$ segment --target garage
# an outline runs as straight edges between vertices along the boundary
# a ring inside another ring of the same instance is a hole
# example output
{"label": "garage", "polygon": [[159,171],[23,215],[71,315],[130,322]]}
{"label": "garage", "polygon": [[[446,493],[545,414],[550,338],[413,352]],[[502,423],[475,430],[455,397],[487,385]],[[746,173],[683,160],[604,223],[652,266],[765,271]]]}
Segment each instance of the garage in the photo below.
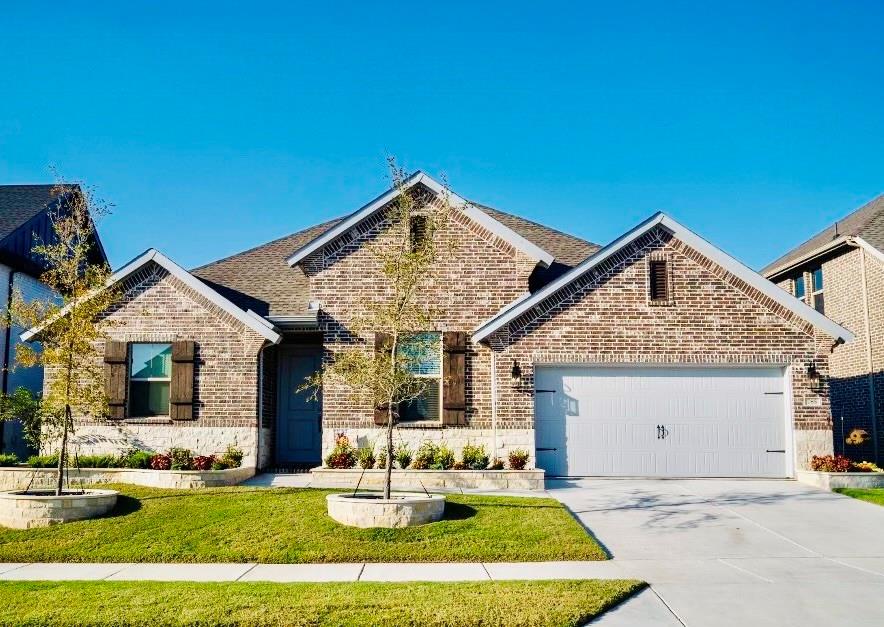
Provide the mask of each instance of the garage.
{"label": "garage", "polygon": [[787,477],[790,473],[786,426],[785,376],[782,368],[728,367],[652,367],[630,365],[619,367],[536,366],[535,372],[535,435],[538,466],[552,476],[720,477]]}

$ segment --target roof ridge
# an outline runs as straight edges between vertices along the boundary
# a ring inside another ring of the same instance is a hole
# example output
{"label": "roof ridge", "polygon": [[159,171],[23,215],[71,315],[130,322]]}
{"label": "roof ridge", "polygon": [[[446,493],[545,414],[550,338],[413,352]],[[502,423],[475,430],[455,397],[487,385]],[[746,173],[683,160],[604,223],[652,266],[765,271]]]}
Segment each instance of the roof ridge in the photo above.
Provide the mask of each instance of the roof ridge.
{"label": "roof ridge", "polygon": [[264,248],[292,237],[298,236],[311,230],[323,227],[329,227],[345,218],[345,215],[339,217],[301,229],[301,230],[290,233],[252,247],[215,260],[193,268],[188,271],[192,273],[223,262],[232,260]]}

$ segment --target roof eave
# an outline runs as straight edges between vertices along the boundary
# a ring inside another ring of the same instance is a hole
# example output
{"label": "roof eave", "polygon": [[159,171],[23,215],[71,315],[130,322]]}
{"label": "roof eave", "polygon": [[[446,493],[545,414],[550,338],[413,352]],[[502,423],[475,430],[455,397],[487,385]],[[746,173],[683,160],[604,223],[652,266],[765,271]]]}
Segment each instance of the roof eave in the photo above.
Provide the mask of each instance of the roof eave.
{"label": "roof eave", "polygon": [[475,329],[473,333],[473,342],[479,342],[491,335],[494,331],[511,322],[612,255],[625,246],[658,225],[664,227],[680,240],[727,270],[787,309],[792,311],[835,339],[850,342],[855,338],[853,333],[792,296],[757,273],[663,213],[657,213],[618,238],[567,273],[537,292],[530,298],[518,301]]}
{"label": "roof eave", "polygon": [[769,270],[762,270],[762,276],[770,280],[801,265],[805,264],[842,246],[851,245],[854,238],[847,236],[841,236],[833,240],[804,254],[794,258]]}
{"label": "roof eave", "polygon": [[[417,171],[404,181],[404,187],[410,188],[418,184],[424,185],[439,195],[448,193],[452,206],[462,210],[470,218],[491,232],[500,237],[545,267],[551,265],[555,257],[506,226],[478,209],[459,195],[451,193],[440,183],[422,171]],[[397,189],[393,188],[382,194],[333,227],[302,246],[287,259],[288,265],[293,266],[321,248],[341,236],[395,198],[398,193]]]}

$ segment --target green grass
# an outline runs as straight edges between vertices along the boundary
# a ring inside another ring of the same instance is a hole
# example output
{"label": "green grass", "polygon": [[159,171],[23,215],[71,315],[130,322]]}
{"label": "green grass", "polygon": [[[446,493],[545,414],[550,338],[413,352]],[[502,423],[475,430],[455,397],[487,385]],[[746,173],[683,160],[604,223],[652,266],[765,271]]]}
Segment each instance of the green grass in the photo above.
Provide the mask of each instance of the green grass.
{"label": "green grass", "polygon": [[635,581],[578,580],[566,581],[439,583],[338,583],[316,584],[106,582],[0,582],[0,625],[151,625],[235,625],[242,626],[265,625],[362,625],[481,626],[551,626],[581,625],[638,591],[644,585]]}
{"label": "green grass", "polygon": [[838,488],[833,491],[858,499],[870,502],[879,505],[884,506],[884,488]]}
{"label": "green grass", "polygon": [[443,522],[403,529],[359,529],[340,525],[326,515],[325,490],[238,487],[194,490],[168,490],[122,485],[114,487],[121,492],[116,509],[105,518],[27,530],[0,529],[0,562],[260,562],[264,563],[501,561],[602,560],[608,556],[561,504],[552,499],[449,495]]}

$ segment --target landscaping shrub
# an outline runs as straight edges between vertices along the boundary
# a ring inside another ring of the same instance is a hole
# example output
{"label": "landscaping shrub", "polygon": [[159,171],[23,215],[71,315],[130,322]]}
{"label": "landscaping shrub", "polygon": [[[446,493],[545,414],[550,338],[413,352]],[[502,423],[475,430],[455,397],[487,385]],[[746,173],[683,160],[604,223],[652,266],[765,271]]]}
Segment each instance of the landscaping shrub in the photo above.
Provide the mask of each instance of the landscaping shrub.
{"label": "landscaping shrub", "polygon": [[813,471],[832,472],[848,472],[852,464],[851,460],[841,455],[827,455],[823,456],[813,456],[811,462],[811,467]]}
{"label": "landscaping shrub", "polygon": [[[374,467],[376,460],[374,453],[373,448],[369,447],[363,447],[358,449],[357,454],[358,466],[363,469],[370,469]],[[384,455],[385,459],[386,455]]]}
{"label": "landscaping shrub", "polygon": [[376,468],[381,469],[385,469],[387,462],[387,454],[385,449],[382,449],[378,454],[376,460]]}
{"label": "landscaping shrub", "polygon": [[344,433],[339,433],[335,440],[335,446],[326,458],[325,463],[327,467],[337,469],[347,469],[355,467],[357,462],[357,458],[356,453],[348,438]]}
{"label": "landscaping shrub", "polygon": [[243,451],[232,445],[229,445],[224,453],[221,457],[221,461],[227,465],[227,468],[237,468],[241,466],[244,455]]}
{"label": "landscaping shrub", "polygon": [[213,458],[211,465],[211,470],[223,470],[231,468],[226,462],[222,460],[217,458]]}
{"label": "landscaping shrub", "polygon": [[435,462],[438,447],[433,443],[428,441],[421,444],[417,451],[411,464],[411,468],[421,470],[430,468]]}
{"label": "landscaping shrub", "polygon": [[171,448],[168,454],[171,459],[171,470],[192,470],[192,454],[189,449],[179,448]]}
{"label": "landscaping shrub", "polygon": [[873,462],[865,461],[851,463],[852,465],[851,470],[858,472],[884,472],[884,470],[878,466]]}
{"label": "landscaping shrub", "polygon": [[74,456],[69,459],[69,465],[73,467],[82,468],[113,468],[119,466],[119,457],[107,454],[105,455],[94,455]]}
{"label": "landscaping shrub", "polygon": [[411,450],[404,442],[400,442],[395,449],[394,459],[401,469],[406,469],[411,464],[413,455]]}
{"label": "landscaping shrub", "polygon": [[462,454],[462,462],[466,469],[477,470],[483,470],[487,468],[489,461],[489,457],[484,445],[477,445],[467,444],[463,447]]}
{"label": "landscaping shrub", "polygon": [[514,470],[524,470],[529,460],[529,453],[523,449],[514,449],[508,454],[509,469]]}
{"label": "landscaping shrub", "polygon": [[119,467],[134,469],[149,469],[151,460],[154,455],[153,452],[135,449],[133,449],[123,454],[118,461]]}
{"label": "landscaping shrub", "polygon": [[495,457],[491,462],[488,467],[489,470],[504,470],[504,463],[502,459]]}
{"label": "landscaping shrub", "polygon": [[194,470],[204,471],[211,470],[215,461],[215,457],[213,455],[205,456],[200,455],[193,458],[192,465]]}
{"label": "landscaping shrub", "polygon": [[16,466],[19,462],[18,456],[13,453],[8,454],[0,454],[0,467],[7,467]]}
{"label": "landscaping shrub", "polygon": [[149,465],[152,470],[170,470],[172,465],[172,459],[170,455],[164,454],[156,454],[151,457]]}
{"label": "landscaping shrub", "polygon": [[36,455],[30,456],[26,462],[27,465],[34,468],[53,468],[58,466],[58,456],[54,454],[52,455]]}
{"label": "landscaping shrub", "polygon": [[438,470],[447,470],[451,469],[455,462],[455,456],[453,451],[448,447],[444,445],[440,445],[436,448],[436,452],[434,456],[434,460],[430,467],[431,469]]}
{"label": "landscaping shrub", "polygon": [[454,470],[467,470],[468,468],[464,462],[462,461],[456,461],[453,465],[451,469]]}

